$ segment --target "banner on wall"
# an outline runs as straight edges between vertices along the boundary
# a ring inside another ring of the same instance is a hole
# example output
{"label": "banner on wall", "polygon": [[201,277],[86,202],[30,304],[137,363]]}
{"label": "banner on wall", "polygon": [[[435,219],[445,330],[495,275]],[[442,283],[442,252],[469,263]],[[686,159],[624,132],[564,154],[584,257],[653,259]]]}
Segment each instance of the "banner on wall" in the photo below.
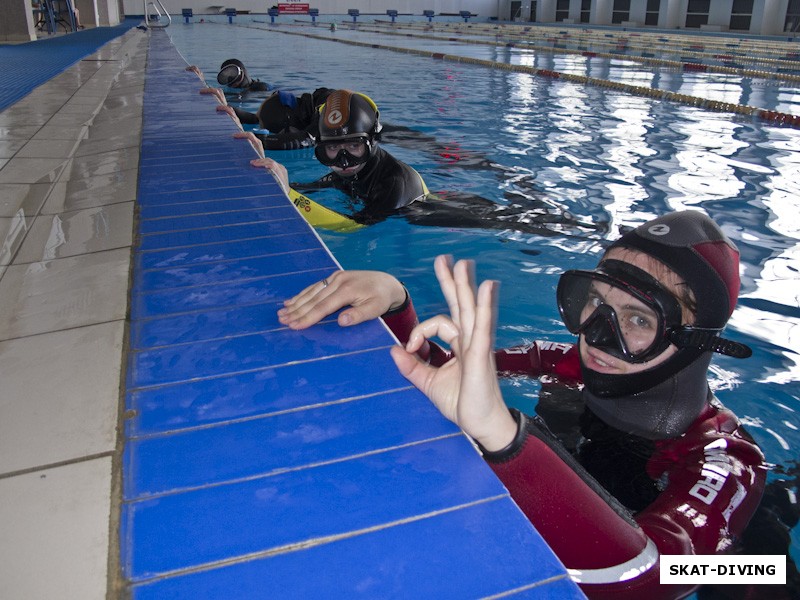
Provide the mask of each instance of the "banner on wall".
{"label": "banner on wall", "polygon": [[280,14],[308,14],[309,8],[309,3],[280,3],[277,5]]}

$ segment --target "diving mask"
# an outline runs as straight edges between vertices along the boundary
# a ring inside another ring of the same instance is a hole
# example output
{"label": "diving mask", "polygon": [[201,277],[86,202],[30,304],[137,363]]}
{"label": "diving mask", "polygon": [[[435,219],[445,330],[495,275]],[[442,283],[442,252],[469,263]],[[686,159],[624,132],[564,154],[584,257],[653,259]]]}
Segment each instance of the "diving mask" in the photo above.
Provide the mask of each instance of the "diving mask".
{"label": "diving mask", "polygon": [[318,160],[323,164],[329,167],[338,167],[344,169],[350,168],[366,162],[370,156],[370,142],[365,136],[360,136],[348,139],[334,139],[318,142],[315,148],[315,154]]}
{"label": "diving mask", "polygon": [[557,291],[558,306],[564,323],[572,334],[582,334],[586,343],[610,355],[630,363],[641,363],[651,360],[662,353],[671,343],[680,348],[696,348],[742,358],[749,356],[752,352],[747,346],[718,337],[721,328],[699,328],[683,325],[681,307],[674,295],[657,280],[646,272],[628,263],[615,260],[605,260],[593,271],[572,270],[564,273],[560,278]]}

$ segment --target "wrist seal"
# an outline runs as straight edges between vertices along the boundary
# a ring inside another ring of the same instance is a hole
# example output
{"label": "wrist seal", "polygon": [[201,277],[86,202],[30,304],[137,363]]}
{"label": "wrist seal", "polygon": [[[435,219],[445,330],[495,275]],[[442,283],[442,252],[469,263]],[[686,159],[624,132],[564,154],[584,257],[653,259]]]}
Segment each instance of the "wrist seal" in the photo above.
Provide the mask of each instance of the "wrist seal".
{"label": "wrist seal", "polygon": [[513,440],[505,447],[497,451],[490,451],[486,449],[479,443],[475,441],[485,460],[491,463],[499,463],[506,462],[514,458],[520,453],[524,446],[528,436],[527,425],[527,418],[525,414],[514,408],[509,409],[512,416],[517,423],[517,433]]}

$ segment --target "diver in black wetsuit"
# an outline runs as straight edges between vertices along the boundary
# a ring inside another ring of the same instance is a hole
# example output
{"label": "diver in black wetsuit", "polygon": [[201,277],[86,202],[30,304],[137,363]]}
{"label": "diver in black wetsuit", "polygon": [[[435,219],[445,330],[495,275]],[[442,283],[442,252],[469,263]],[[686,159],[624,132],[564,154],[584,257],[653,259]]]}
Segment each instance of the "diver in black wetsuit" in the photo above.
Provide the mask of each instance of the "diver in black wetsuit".
{"label": "diver in black wetsuit", "polygon": [[[377,143],[382,131],[378,110],[373,101],[364,95],[346,90],[337,90],[328,97],[318,121],[318,139],[314,153],[320,162],[331,168],[331,172],[314,182],[291,185],[298,193],[334,187],[363,205],[348,218],[367,225],[377,223],[397,213],[414,225],[487,229],[553,236],[569,234],[564,229],[585,233],[605,228],[601,225],[578,219],[555,203],[549,202],[532,192],[531,197],[519,194],[509,198],[509,204],[500,204],[472,194],[444,193],[430,193],[421,176],[412,168],[381,148]],[[254,166],[265,166],[281,179],[285,188],[290,187],[285,168],[269,158],[253,161]]]}
{"label": "diver in black wetsuit", "polygon": [[234,89],[239,96],[250,92],[266,92],[272,89],[267,83],[250,77],[244,64],[237,59],[228,59],[222,63],[220,70],[217,76],[217,81],[221,86]]}
{"label": "diver in black wetsuit", "polygon": [[[330,173],[311,183],[290,185],[297,191],[310,191],[331,188],[338,189],[363,206],[349,217],[359,223],[370,224],[381,221],[397,211],[426,196],[428,191],[420,175],[412,168],[379,147],[378,142],[382,127],[379,120],[379,112],[374,102],[365,95],[347,90],[336,90],[328,96],[318,120],[318,135],[315,151],[316,158],[331,169]],[[268,157],[251,162],[256,166],[265,166],[276,174],[286,189],[290,186],[285,168]]]}
{"label": "diver in black wetsuit", "polygon": [[313,183],[294,186],[299,192],[333,187],[362,202],[364,207],[350,217],[356,221],[366,224],[377,222],[427,195],[428,191],[420,175],[411,167],[395,158],[378,145],[381,129],[378,107],[367,96],[347,90],[337,90],[328,97],[319,119],[319,136],[315,151],[316,158],[323,164],[331,168],[331,172]]}
{"label": "diver in black wetsuit", "polygon": [[253,131],[266,150],[287,150],[304,148],[314,146],[319,135],[319,110],[333,90],[326,88],[319,88],[310,93],[305,93],[299,96],[283,91],[276,91],[263,102],[255,114],[234,107],[234,111],[242,124],[256,125],[267,132]]}

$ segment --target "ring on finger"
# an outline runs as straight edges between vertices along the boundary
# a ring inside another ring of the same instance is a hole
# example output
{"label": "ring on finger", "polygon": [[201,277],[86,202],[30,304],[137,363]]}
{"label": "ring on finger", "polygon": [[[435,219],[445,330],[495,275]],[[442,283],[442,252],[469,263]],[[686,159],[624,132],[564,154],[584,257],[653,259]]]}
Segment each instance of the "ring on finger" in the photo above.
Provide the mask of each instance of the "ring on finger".
{"label": "ring on finger", "polygon": [[324,279],[323,279],[321,283],[322,283],[323,287],[324,288],[328,287],[329,284],[327,278],[326,278]]}

